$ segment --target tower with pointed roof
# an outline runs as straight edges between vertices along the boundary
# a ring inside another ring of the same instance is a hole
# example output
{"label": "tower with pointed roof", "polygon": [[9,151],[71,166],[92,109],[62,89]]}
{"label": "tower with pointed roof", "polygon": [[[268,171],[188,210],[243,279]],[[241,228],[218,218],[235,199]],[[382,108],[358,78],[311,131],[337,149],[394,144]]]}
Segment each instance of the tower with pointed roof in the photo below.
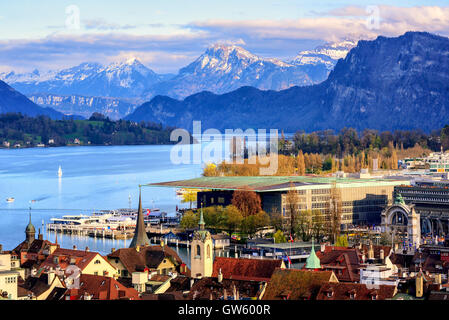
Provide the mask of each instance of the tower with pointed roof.
{"label": "tower with pointed roof", "polygon": [[202,204],[201,203],[200,213],[200,217],[198,225],[200,227],[194,232],[190,250],[191,256],[191,274],[193,278],[211,277],[213,269],[213,244],[210,232],[205,229],[205,225],[202,208]]}
{"label": "tower with pointed roof", "polygon": [[30,207],[29,218],[29,223],[26,228],[25,232],[26,236],[26,240],[28,244],[31,244],[35,239],[35,235],[36,231],[34,225],[32,224],[31,217],[31,209]]}
{"label": "tower with pointed roof", "polygon": [[139,184],[139,194],[138,215],[136,221],[136,226],[134,236],[131,242],[130,247],[131,248],[135,248],[137,247],[150,245],[150,241],[147,235],[145,228],[144,215],[143,217],[141,198],[141,187]]}
{"label": "tower with pointed roof", "polygon": [[321,269],[320,260],[317,256],[315,252],[313,238],[312,240],[312,245],[311,252],[309,256],[306,261],[305,268],[308,269]]}

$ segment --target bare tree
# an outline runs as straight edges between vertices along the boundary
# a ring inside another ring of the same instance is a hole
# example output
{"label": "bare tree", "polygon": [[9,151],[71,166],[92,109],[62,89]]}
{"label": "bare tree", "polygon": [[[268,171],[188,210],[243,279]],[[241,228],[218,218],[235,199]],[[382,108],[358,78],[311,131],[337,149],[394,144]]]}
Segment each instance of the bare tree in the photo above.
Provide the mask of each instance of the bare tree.
{"label": "bare tree", "polygon": [[295,226],[296,224],[296,217],[298,216],[299,210],[299,196],[297,190],[294,189],[294,185],[291,181],[290,186],[290,187],[286,195],[286,205],[288,212],[289,216],[290,236],[293,238]]}
{"label": "bare tree", "polygon": [[332,242],[335,242],[340,233],[341,220],[342,216],[342,211],[341,190],[337,186],[335,180],[332,184],[330,191],[330,195],[327,207],[328,221],[328,225],[329,229],[328,233],[331,238]]}

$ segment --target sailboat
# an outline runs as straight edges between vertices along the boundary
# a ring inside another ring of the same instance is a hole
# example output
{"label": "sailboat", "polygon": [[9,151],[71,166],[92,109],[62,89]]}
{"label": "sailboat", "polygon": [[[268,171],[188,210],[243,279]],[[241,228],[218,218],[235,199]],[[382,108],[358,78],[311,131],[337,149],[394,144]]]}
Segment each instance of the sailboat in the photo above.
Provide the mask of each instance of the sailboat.
{"label": "sailboat", "polygon": [[62,175],[62,170],[60,165],[58,171],[58,176],[61,177]]}

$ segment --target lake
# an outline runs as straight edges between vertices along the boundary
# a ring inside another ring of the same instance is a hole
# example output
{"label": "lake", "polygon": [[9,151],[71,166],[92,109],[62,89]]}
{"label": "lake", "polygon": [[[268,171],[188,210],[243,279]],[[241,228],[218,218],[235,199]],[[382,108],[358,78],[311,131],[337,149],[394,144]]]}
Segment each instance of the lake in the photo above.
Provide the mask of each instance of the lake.
{"label": "lake", "polygon": [[[37,230],[49,222],[51,218],[71,214],[90,214],[96,210],[125,208],[129,208],[129,195],[131,195],[131,207],[136,208],[138,204],[138,185],[149,183],[200,177],[202,172],[202,164],[172,164],[170,160],[171,145],[158,145],[156,146],[97,146],[46,148],[8,149],[0,150],[0,242],[5,250],[11,250],[26,238],[24,231],[29,219],[29,209],[31,205],[32,221]],[[171,214],[175,214],[176,204],[180,207],[188,207],[188,203],[182,205],[173,188],[142,187],[142,202],[144,207],[156,207]],[[93,251],[108,254],[112,248],[128,247],[130,241],[89,238],[58,234],[58,242],[65,248],[72,248],[74,244],[83,249],[87,246]],[[44,233],[44,238],[54,242],[54,233]],[[58,177],[58,166],[61,166],[63,174],[61,178]],[[7,197],[14,197],[15,201],[11,203],[6,202]],[[185,249],[180,249],[181,258],[185,258]],[[37,200],[33,204],[30,200]]]}

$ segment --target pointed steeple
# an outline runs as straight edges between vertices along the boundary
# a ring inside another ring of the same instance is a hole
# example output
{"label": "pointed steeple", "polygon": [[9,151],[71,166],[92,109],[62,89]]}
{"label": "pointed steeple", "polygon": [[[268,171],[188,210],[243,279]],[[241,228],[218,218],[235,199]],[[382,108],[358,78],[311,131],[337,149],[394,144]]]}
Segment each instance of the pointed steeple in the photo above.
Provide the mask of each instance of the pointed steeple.
{"label": "pointed steeple", "polygon": [[138,215],[136,221],[136,227],[133,239],[132,240],[130,246],[130,248],[134,248],[138,246],[145,246],[150,245],[150,241],[147,235],[145,228],[144,215],[143,217],[141,198],[141,187],[139,184],[139,196]]}
{"label": "pointed steeple", "polygon": [[203,216],[202,206],[202,202],[201,204],[200,213],[200,217],[199,224],[198,222],[199,228],[200,230],[204,230],[205,228],[205,224]]}
{"label": "pointed steeple", "polygon": [[25,232],[26,236],[26,240],[30,245],[35,239],[35,235],[36,231],[34,225],[32,224],[31,217],[31,208],[30,206],[29,215],[29,223],[26,228]]}
{"label": "pointed steeple", "polygon": [[312,237],[312,245],[311,252],[308,258],[307,257],[305,268],[308,269],[321,269],[320,260],[316,255],[314,247],[314,240]]}

